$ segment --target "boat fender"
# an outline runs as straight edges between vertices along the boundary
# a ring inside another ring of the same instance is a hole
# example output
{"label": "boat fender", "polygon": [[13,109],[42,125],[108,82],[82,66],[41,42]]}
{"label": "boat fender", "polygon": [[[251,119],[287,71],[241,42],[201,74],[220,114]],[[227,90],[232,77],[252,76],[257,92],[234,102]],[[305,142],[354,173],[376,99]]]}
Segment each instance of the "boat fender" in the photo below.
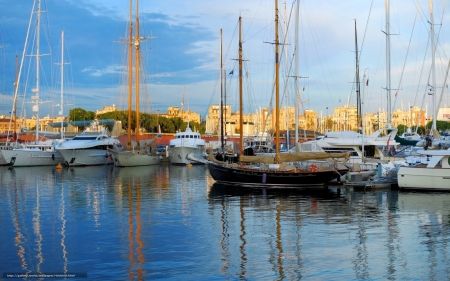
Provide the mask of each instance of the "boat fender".
{"label": "boat fender", "polygon": [[262,178],[262,183],[265,184],[266,182],[267,177],[266,173],[263,173]]}
{"label": "boat fender", "polygon": [[318,168],[318,166],[317,165],[313,163],[313,164],[310,165],[309,170],[312,172],[317,172]]}
{"label": "boat fender", "polygon": [[55,158],[55,155],[53,153],[52,155],[52,159],[54,162]]}

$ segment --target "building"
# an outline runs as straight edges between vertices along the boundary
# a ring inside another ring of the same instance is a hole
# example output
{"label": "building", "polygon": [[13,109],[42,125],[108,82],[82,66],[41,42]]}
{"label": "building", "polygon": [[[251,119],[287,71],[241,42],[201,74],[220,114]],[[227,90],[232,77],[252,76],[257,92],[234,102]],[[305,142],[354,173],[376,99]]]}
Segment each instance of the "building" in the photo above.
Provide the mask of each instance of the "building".
{"label": "building", "polygon": [[114,104],[111,106],[104,106],[103,109],[99,110],[96,110],[95,114],[97,115],[116,111],[116,105]]}
{"label": "building", "polygon": [[182,119],[183,122],[195,122],[200,123],[201,121],[201,115],[190,110],[185,110],[181,109],[177,106],[172,106],[174,107],[168,107],[167,113],[165,114],[159,114],[159,110],[157,114],[160,116],[168,118],[178,117]]}

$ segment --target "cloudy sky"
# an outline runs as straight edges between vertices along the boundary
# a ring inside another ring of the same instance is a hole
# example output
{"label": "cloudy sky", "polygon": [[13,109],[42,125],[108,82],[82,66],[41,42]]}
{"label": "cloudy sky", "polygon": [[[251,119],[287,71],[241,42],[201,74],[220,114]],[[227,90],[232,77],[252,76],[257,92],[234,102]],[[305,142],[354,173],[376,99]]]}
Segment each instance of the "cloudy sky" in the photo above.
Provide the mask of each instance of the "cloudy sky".
{"label": "cloudy sky", "polygon": [[[220,99],[220,29],[223,29],[222,52],[226,102],[232,105],[233,111],[238,109],[237,88],[238,74],[238,17],[242,16],[244,75],[244,111],[250,112],[269,106],[273,95],[274,59],[274,21],[274,0],[224,0],[145,0],[140,2],[141,36],[154,38],[142,43],[142,59],[145,76],[141,81],[141,111],[166,113],[168,106],[181,106],[184,97],[184,108],[199,112],[204,119],[209,105],[218,103]],[[279,1],[280,21],[280,62],[282,104],[294,104],[296,100],[293,76],[299,76],[302,109],[311,109],[330,114],[335,106],[355,105],[355,20],[356,24],[360,64],[360,79],[369,82],[367,87],[362,81],[361,92],[366,113],[386,109],[387,100],[386,49],[386,1],[362,0],[329,1],[325,0],[301,1],[297,45],[295,41],[295,0]],[[124,90],[126,55],[124,39],[127,34],[129,19],[129,2],[125,0],[42,0],[41,49],[41,79],[40,96],[42,100],[40,116],[57,116],[59,102],[61,47],[61,30],[65,32],[65,91],[65,112],[74,106],[94,111],[115,103],[121,110],[127,107]],[[421,0],[394,0],[390,2],[391,78],[392,109],[407,109],[411,104],[430,109],[430,96],[426,95],[431,63],[429,2]],[[16,55],[21,59],[33,4],[32,0],[1,0],[0,5],[0,52],[2,65],[0,87],[0,114],[10,114]],[[438,95],[442,90],[449,51],[449,19],[444,0],[433,2],[436,39],[436,79]],[[31,90],[34,86],[34,61],[30,61],[35,31],[32,27],[22,73],[19,107],[24,103],[27,116],[31,116]],[[448,89],[445,87],[442,105],[448,104]],[[298,72],[295,68],[295,51],[298,47]]]}

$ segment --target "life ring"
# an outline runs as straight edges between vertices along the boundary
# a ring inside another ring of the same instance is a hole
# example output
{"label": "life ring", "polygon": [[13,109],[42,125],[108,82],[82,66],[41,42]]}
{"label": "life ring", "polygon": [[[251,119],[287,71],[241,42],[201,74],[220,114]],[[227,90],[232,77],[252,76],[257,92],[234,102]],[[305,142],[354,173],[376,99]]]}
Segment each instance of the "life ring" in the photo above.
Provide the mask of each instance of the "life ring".
{"label": "life ring", "polygon": [[309,170],[312,172],[317,172],[318,168],[318,166],[317,165],[313,163],[313,164],[310,165]]}

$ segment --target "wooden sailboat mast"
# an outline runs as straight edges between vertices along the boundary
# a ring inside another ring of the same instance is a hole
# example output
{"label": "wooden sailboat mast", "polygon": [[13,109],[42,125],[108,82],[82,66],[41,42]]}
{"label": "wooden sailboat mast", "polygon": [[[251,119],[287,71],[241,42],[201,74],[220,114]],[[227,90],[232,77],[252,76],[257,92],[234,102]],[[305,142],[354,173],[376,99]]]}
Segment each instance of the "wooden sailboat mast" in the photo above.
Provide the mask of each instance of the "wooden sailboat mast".
{"label": "wooden sailboat mast", "polygon": [[220,29],[220,90],[221,94],[220,105],[220,130],[221,146],[222,154],[224,150],[224,123],[223,104],[223,80],[222,82],[223,70],[222,51],[222,29]]}
{"label": "wooden sailboat mast", "polygon": [[132,73],[132,69],[133,39],[133,30],[132,9],[132,0],[130,0],[130,12],[129,10],[130,16],[129,34],[129,38],[128,67],[128,114],[127,135],[127,141],[128,149],[130,149],[131,143],[131,127],[132,113],[131,115],[132,109],[132,78],[133,80]]}
{"label": "wooden sailboat mast", "polygon": [[135,47],[135,79],[136,107],[135,114],[136,112],[136,126],[135,128],[136,142],[139,142],[140,134],[140,117],[139,110],[140,106],[139,101],[140,97],[139,96],[140,82],[139,78],[140,78],[139,72],[140,68],[140,45],[139,22],[139,0],[137,0],[136,3],[136,25],[135,32],[136,34],[134,43]]}
{"label": "wooden sailboat mast", "polygon": [[240,15],[239,20],[239,93],[240,113],[240,146],[239,155],[243,155],[243,102],[243,95],[242,82],[243,77],[242,68],[242,61],[243,63],[242,56],[242,19]]}
{"label": "wooden sailboat mast", "polygon": [[276,140],[276,161],[278,161],[279,157],[279,145],[280,141],[279,139],[280,135],[279,130],[279,107],[279,53],[279,43],[278,26],[279,22],[278,9],[278,0],[275,0],[275,85],[276,107],[276,118],[275,120],[276,132],[275,136]]}

